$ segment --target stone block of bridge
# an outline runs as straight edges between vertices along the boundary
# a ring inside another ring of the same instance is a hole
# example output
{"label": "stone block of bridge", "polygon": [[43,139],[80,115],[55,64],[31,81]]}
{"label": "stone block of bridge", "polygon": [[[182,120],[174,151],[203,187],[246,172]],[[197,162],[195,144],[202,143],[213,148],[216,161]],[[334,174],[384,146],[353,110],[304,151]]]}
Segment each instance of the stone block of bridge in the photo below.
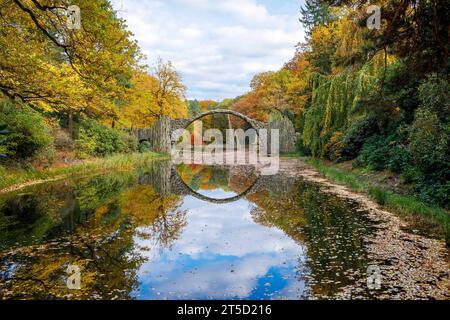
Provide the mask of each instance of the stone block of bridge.
{"label": "stone block of bridge", "polygon": [[[135,133],[139,141],[139,142],[146,141],[150,142],[150,149],[155,152],[164,153],[170,153],[172,145],[178,141],[182,129],[186,129],[190,125],[196,121],[210,115],[222,114],[235,116],[247,122],[252,128],[258,132],[262,129],[267,129],[269,133],[268,141],[270,145],[270,129],[280,129],[280,152],[295,152],[296,133],[292,123],[288,122],[290,120],[268,123],[260,122],[238,112],[232,110],[222,109],[216,109],[201,114],[195,117],[184,119],[171,119],[167,117],[163,117],[156,121],[151,128],[135,130]],[[173,133],[178,132],[178,134]]]}

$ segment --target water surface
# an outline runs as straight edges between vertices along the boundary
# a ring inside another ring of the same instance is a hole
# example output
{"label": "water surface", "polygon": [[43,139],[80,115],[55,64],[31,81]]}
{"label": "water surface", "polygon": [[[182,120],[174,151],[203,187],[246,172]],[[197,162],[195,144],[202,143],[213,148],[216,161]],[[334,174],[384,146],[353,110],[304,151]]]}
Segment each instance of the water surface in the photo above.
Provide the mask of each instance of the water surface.
{"label": "water surface", "polygon": [[[182,165],[174,167],[168,162],[156,162],[150,167],[128,172],[109,173],[93,177],[73,179],[32,187],[22,191],[0,197],[0,298],[50,299],[61,298],[113,299],[307,299],[336,296],[365,277],[368,264],[364,243],[365,236],[372,231],[372,225],[362,212],[357,212],[357,204],[321,192],[320,187],[280,173],[276,176],[259,178],[251,168],[233,167]],[[71,265],[79,266],[82,274],[81,290],[68,290],[66,268]],[[359,288],[362,296],[370,296],[371,292],[366,288]]]}

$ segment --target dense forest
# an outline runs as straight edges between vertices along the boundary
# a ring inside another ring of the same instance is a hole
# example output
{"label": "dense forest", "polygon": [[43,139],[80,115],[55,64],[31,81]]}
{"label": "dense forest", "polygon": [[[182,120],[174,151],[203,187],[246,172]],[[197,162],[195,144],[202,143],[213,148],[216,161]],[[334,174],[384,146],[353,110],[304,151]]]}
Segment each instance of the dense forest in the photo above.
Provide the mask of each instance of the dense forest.
{"label": "dense forest", "polygon": [[339,162],[353,160],[353,166],[370,170],[388,170],[401,175],[403,182],[412,188],[422,201],[450,208],[450,140],[449,31],[450,13],[448,0],[421,1],[376,1],[381,8],[381,24],[379,29],[367,27],[371,14],[367,9],[369,5],[377,4],[370,1],[331,1],[307,0],[301,11],[301,20],[307,31],[307,41],[298,45],[297,55],[279,71],[262,73],[255,76],[251,83],[251,91],[233,102],[231,108],[265,121],[271,111],[276,110],[293,121],[300,136],[298,147],[300,153]]}
{"label": "dense forest", "polygon": [[185,87],[171,63],[159,59],[154,66],[143,65],[144,57],[123,20],[118,17],[108,0],[86,0],[76,1],[82,12],[82,24],[80,29],[69,28],[67,14],[68,2],[63,0],[48,1],[14,0],[1,3],[0,10],[0,151],[4,167],[19,163],[32,164],[37,167],[48,166],[62,154],[66,158],[82,158],[134,151],[138,148],[134,136],[129,133],[132,128],[147,127],[161,116],[181,117],[186,115]]}
{"label": "dense forest", "polygon": [[[424,202],[450,208],[450,170],[449,9],[449,0],[351,1],[308,0],[299,13],[307,34],[306,41],[298,44],[296,54],[281,70],[264,72],[255,76],[250,84],[251,91],[242,96],[222,101],[187,101],[185,84],[171,63],[160,58],[154,66],[144,66],[145,59],[127,26],[107,0],[81,0],[76,2],[84,14],[81,29],[71,29],[67,24],[67,3],[63,0],[14,0],[1,3],[0,11],[0,175],[17,166],[49,167],[54,162],[146,150],[131,133],[133,129],[148,127],[160,117],[182,118],[216,108],[235,110],[265,122],[276,113],[294,122],[297,131],[299,154],[338,162],[352,161],[354,167],[377,171],[388,170],[400,175],[403,182]],[[367,8],[374,4],[381,6],[381,23],[379,28],[368,28],[368,21],[372,14]]]}

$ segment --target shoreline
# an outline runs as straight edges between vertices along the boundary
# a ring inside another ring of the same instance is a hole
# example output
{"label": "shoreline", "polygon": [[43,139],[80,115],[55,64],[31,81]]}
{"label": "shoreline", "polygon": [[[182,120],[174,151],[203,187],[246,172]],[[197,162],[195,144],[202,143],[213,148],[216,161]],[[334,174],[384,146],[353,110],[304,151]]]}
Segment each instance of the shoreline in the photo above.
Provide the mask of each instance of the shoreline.
{"label": "shoreline", "polygon": [[[348,187],[323,176],[315,167],[304,159],[296,158],[285,158],[281,170],[299,177],[309,182],[318,184],[323,192],[332,194],[338,197],[356,202],[359,206],[358,212],[367,212],[369,218],[375,225],[375,232],[366,238],[366,248],[371,261],[380,268],[383,284],[390,287],[393,283],[397,284],[391,290],[396,293],[398,299],[424,299],[431,298],[439,300],[448,300],[450,296],[448,292],[450,285],[449,261],[450,251],[444,240],[420,234],[409,228],[409,223],[395,212],[389,210],[378,204],[367,194],[353,190]],[[350,297],[358,299],[358,291],[350,286],[345,288],[338,298],[343,299]],[[380,297],[380,299],[389,299],[389,295]],[[360,283],[360,287],[366,284]]]}
{"label": "shoreline", "polygon": [[98,174],[110,169],[126,170],[157,160],[168,159],[167,155],[152,153],[140,153],[113,155],[107,158],[95,158],[71,165],[57,168],[52,168],[45,170],[35,170],[31,171],[21,170],[8,173],[8,169],[4,169],[7,173],[4,183],[0,184],[0,195],[18,191],[27,187],[61,180],[76,176],[81,176],[85,174]]}
{"label": "shoreline", "polygon": [[[383,287],[387,290],[377,298],[381,299],[388,299],[394,297],[398,299],[429,299],[446,300],[450,298],[448,291],[450,284],[449,263],[449,249],[443,240],[411,230],[408,222],[395,212],[379,204],[367,193],[361,190],[356,190],[325,176],[306,158],[289,158],[283,157],[280,162],[280,173],[300,178],[307,182],[317,184],[322,192],[332,194],[340,198],[354,201],[358,204],[355,214],[367,214],[369,221],[373,226],[373,232],[365,237],[364,243],[371,265],[379,267],[383,282]],[[120,170],[129,170],[134,167],[145,165],[145,163],[169,158],[168,156],[153,154],[132,154],[130,155],[120,155],[105,159],[98,159],[91,163],[85,163],[71,167],[71,172],[64,175],[56,175],[47,179],[30,181],[10,187],[16,189],[9,192],[16,191],[28,186],[64,179],[71,175],[78,176],[91,173],[96,174],[112,168]],[[362,299],[362,289],[367,284],[358,281],[357,285],[353,284],[346,287],[334,298],[341,299]],[[330,298],[325,296],[316,298]]]}
{"label": "shoreline", "polygon": [[379,180],[376,172],[369,174],[365,174],[359,173],[341,166],[310,158],[297,158],[307,163],[317,171],[319,175],[329,181],[345,187],[358,194],[364,195],[368,199],[384,210],[394,213],[405,220],[409,223],[429,230],[432,229],[439,238],[445,239],[447,247],[450,247],[450,211],[444,208],[430,205],[422,202],[413,195],[399,192],[407,188],[400,185],[394,188],[387,183]]}

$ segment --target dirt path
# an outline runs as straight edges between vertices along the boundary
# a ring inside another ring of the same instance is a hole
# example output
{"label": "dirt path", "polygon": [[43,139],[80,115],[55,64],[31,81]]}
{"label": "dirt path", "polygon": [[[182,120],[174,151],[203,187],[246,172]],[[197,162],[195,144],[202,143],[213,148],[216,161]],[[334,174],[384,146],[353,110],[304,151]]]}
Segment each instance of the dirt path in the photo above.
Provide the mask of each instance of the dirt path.
{"label": "dirt path", "polygon": [[[332,182],[324,178],[311,166],[299,159],[284,159],[280,163],[280,171],[286,174],[300,177],[307,181],[319,184],[323,187],[323,191],[337,196],[355,201],[360,204],[360,212],[368,212],[369,219],[376,223],[376,231],[366,240],[368,256],[371,261],[380,268],[382,276],[382,285],[387,287],[387,293],[379,297],[382,299],[390,299],[394,298],[403,299],[450,299],[449,288],[450,288],[449,251],[444,242],[439,240],[427,238],[423,236],[406,231],[407,223],[394,214],[381,209],[379,205],[372,201],[366,195],[355,192],[344,186]],[[346,298],[350,296],[357,298],[359,289],[346,288],[341,298]],[[361,283],[358,287],[363,288],[366,284]]]}

